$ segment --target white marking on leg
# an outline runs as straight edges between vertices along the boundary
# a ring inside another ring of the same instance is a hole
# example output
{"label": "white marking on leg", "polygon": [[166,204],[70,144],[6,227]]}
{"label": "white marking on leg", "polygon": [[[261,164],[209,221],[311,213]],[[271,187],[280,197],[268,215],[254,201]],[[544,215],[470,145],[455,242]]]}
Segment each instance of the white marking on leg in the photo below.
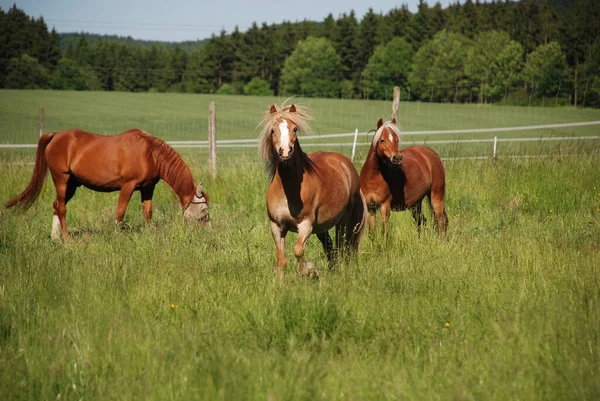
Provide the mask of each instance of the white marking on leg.
{"label": "white marking on leg", "polygon": [[60,222],[59,218],[57,215],[53,215],[51,238],[54,240],[59,240],[61,231]]}

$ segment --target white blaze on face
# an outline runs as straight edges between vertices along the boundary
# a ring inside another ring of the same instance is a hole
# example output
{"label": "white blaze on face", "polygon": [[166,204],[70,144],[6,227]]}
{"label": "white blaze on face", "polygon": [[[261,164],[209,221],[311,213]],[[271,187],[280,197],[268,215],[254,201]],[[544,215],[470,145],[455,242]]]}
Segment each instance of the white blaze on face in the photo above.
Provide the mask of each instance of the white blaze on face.
{"label": "white blaze on face", "polygon": [[389,138],[390,142],[392,142],[393,144],[394,141],[392,133],[389,133]]}
{"label": "white blaze on face", "polygon": [[60,223],[59,219],[57,215],[53,215],[52,229],[51,234],[51,239],[56,240],[60,239]]}
{"label": "white blaze on face", "polygon": [[290,138],[288,125],[287,120],[283,120],[279,125],[280,135],[280,146],[283,150],[283,156],[287,156],[289,150],[290,144]]}

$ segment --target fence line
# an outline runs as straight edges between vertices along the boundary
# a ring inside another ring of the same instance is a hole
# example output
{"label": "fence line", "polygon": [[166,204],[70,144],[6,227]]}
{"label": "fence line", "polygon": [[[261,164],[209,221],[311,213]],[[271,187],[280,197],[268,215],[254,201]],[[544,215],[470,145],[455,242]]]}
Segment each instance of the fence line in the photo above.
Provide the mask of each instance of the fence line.
{"label": "fence line", "polygon": [[[402,144],[464,144],[468,143],[519,142],[534,142],[557,141],[582,140],[595,140],[600,139],[600,136],[574,136],[570,137],[546,137],[524,138],[505,138],[473,139],[439,140],[407,141],[402,141]],[[227,140],[217,141],[217,145],[222,148],[251,148],[257,146],[257,139],[250,140]],[[175,148],[209,148],[209,141],[166,141],[169,145]],[[355,146],[355,142],[306,143],[307,140],[314,137],[307,136],[303,138],[302,147],[328,146],[335,147],[350,147]],[[38,144],[0,144],[0,148],[10,148],[14,149],[21,148],[36,148]],[[363,146],[370,145],[370,142],[356,142],[356,146]],[[319,138],[327,138],[327,135],[320,135]]]}

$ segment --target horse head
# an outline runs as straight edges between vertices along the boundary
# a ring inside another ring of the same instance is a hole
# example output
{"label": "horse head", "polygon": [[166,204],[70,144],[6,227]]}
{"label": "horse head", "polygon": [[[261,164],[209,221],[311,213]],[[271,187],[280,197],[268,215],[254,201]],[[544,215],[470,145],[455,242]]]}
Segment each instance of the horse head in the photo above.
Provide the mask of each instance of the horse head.
{"label": "horse head", "polygon": [[[274,121],[271,130],[271,136],[272,148],[277,154],[281,162],[282,161],[288,161],[293,155],[297,140],[298,125],[290,119],[281,117]],[[296,107],[292,104],[286,111],[290,113],[296,113]],[[270,109],[270,114],[272,115],[278,112],[276,106],[272,105]]]}
{"label": "horse head", "polygon": [[198,222],[210,228],[211,225],[209,216],[208,207],[208,201],[207,196],[203,190],[203,185],[201,182],[197,187],[194,195],[192,201],[188,205],[185,210],[183,216],[185,221],[192,222]]}
{"label": "horse head", "polygon": [[376,156],[385,162],[399,168],[402,162],[402,156],[398,148],[400,141],[400,132],[395,119],[393,119],[384,123],[382,119],[379,119],[377,123],[377,130],[372,142]]}

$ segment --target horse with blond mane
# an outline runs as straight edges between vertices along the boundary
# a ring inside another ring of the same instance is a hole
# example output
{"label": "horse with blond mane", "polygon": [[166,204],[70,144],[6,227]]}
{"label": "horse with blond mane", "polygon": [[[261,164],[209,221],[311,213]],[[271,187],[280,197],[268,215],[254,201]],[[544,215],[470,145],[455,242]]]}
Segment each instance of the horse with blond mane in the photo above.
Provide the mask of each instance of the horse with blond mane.
{"label": "horse with blond mane", "polygon": [[[315,233],[322,244],[330,266],[334,265],[338,251],[345,255],[356,254],[365,227],[366,207],[361,191],[358,174],[352,162],[342,154],[330,152],[317,152],[307,155],[301,148],[297,134],[301,132],[308,133],[310,116],[306,108],[294,105],[277,107],[273,104],[261,122],[264,126],[259,139],[259,149],[267,172],[271,180],[266,195],[267,212],[271,223],[271,231],[276,247],[276,268],[281,279],[285,274],[287,260],[285,254],[285,240],[288,230],[299,234],[292,250],[297,260],[297,272],[301,275],[318,279],[319,275],[314,263],[304,260],[305,245],[310,235]],[[328,231],[331,227],[335,227],[336,235],[336,250]]]}
{"label": "horse with blond mane", "polygon": [[445,170],[442,161],[437,153],[429,147],[421,146],[412,146],[399,150],[400,130],[395,120],[384,122],[381,118],[377,123],[377,128],[360,175],[361,189],[365,197],[369,213],[368,223],[371,232],[375,227],[375,215],[377,210],[381,210],[383,231],[386,230],[389,217],[391,210],[411,210],[420,232],[426,221],[422,209],[422,200],[427,196],[433,214],[435,218],[434,224],[442,235],[447,231],[448,219],[444,206],[445,200]]}
{"label": "horse with blond mane", "polygon": [[114,136],[104,136],[75,129],[65,131],[45,134],[39,138],[33,174],[29,184],[23,192],[6,203],[6,209],[15,206],[25,210],[29,208],[40,195],[48,170],[50,171],[56,190],[56,198],[53,204],[53,221],[51,235],[52,239],[59,239],[62,230],[63,240],[69,238],[66,223],[66,204],[74,195],[78,187],[84,186],[95,191],[104,192],[120,191],[115,222],[121,223],[133,192],[139,189],[143,206],[143,213],[146,223],[150,221],[152,214],[152,199],[156,183],[162,178],[179,197],[186,221],[197,221],[209,226],[209,218],[207,198],[202,183],[195,186],[191,171],[180,156],[165,142],[139,129],[133,129]]}

